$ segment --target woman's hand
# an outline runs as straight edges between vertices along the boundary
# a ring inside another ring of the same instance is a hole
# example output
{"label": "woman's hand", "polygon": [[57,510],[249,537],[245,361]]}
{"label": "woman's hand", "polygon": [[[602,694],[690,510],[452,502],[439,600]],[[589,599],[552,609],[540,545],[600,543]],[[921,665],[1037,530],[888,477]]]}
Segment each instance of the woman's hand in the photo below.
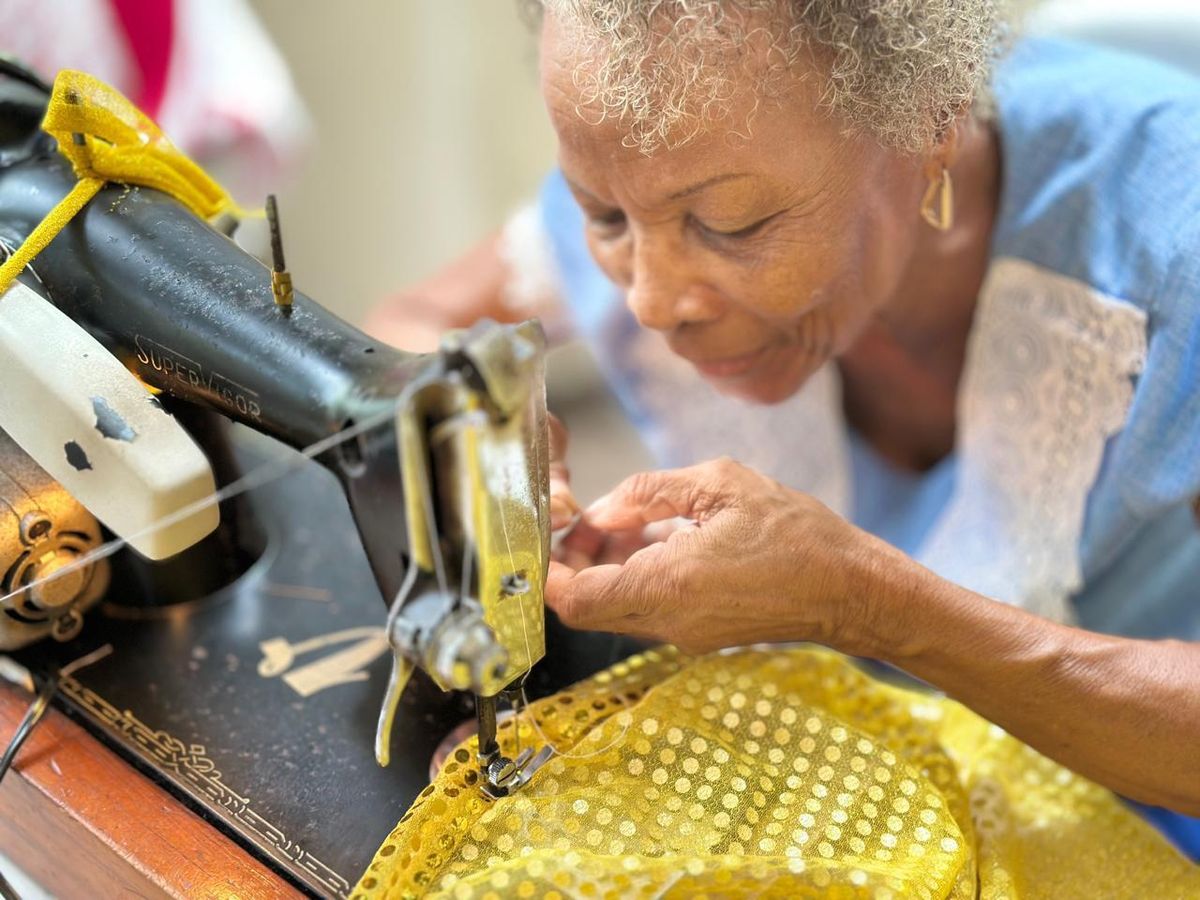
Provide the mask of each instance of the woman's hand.
{"label": "woman's hand", "polygon": [[684,521],[677,519],[647,524],[639,523],[631,528],[598,528],[585,518],[571,490],[566,459],[568,434],[560,420],[550,414],[550,468],[551,522],[553,532],[563,532],[561,540],[554,549],[552,558],[575,570],[599,564],[622,564],[635,552],[653,543],[663,540]]}
{"label": "woman's hand", "polygon": [[677,525],[673,522],[655,523],[649,526],[626,530],[602,531],[586,521],[570,486],[570,475],[566,460],[569,434],[562,422],[550,413],[548,419],[550,438],[550,511],[552,532],[563,532],[561,541],[554,550],[554,559],[564,562],[573,568],[581,568],[601,562],[624,562],[633,552],[667,536]]}
{"label": "woman's hand", "polygon": [[551,562],[545,600],[568,625],[670,641],[690,653],[764,641],[812,640],[852,654],[879,658],[940,689],[1050,757],[1121,794],[1192,815],[1200,815],[1200,786],[1196,779],[1196,749],[1200,741],[1200,643],[1136,640],[1096,634],[1045,620],[1012,606],[991,600],[938,577],[886,543],[851,526],[815,500],[725,459],[686,469],[635,475],[585,513],[584,522],[611,535],[682,516],[696,523],[633,553],[624,562],[579,569]]}
{"label": "woman's hand", "polygon": [[586,511],[583,522],[601,534],[640,534],[647,526],[680,518],[694,522],[630,554],[624,561],[581,568],[553,561],[545,593],[548,604],[572,627],[611,631],[667,641],[693,653],[762,641],[813,640],[837,645],[849,619],[859,614],[864,588],[873,572],[876,552],[903,555],[844,521],[815,500],[727,459],[688,468],[640,474],[628,479]]}
{"label": "woman's hand", "polygon": [[550,447],[550,506],[552,531],[561,533],[561,540],[553,549],[553,559],[564,563],[575,570],[602,563],[623,563],[636,551],[664,538],[678,526],[673,522],[654,523],[650,526],[606,531],[596,528],[585,519],[579,505],[572,492],[566,458],[568,434],[562,422],[553,415],[549,415]]}
{"label": "woman's hand", "polygon": [[552,558],[572,569],[577,570],[603,564],[623,564],[636,552],[652,544],[666,540],[672,532],[694,524],[687,520],[677,518],[626,529],[605,530],[598,528],[581,514],[575,524],[556,547]]}
{"label": "woman's hand", "polygon": [[549,438],[549,478],[551,531],[557,531],[569,527],[576,522],[581,514],[580,508],[571,491],[569,470],[566,461],[568,442],[568,432],[560,420],[552,414],[548,414]]}

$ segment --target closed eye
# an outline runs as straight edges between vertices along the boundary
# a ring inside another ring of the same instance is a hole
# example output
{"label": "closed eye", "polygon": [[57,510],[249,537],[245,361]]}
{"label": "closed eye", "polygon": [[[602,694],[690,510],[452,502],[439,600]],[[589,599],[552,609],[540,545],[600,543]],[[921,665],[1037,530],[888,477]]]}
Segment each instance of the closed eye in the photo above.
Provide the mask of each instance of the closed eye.
{"label": "closed eye", "polygon": [[624,228],[626,220],[624,212],[618,208],[600,212],[586,211],[588,224],[607,234],[616,234]]}
{"label": "closed eye", "polygon": [[623,223],[625,219],[625,214],[619,208],[601,213],[593,214],[589,214],[589,219],[599,224],[610,225],[615,225]]}
{"label": "closed eye", "polygon": [[751,237],[760,231],[780,214],[776,213],[735,231],[723,231],[709,227],[697,222],[700,228],[709,234],[724,239],[742,240]]}

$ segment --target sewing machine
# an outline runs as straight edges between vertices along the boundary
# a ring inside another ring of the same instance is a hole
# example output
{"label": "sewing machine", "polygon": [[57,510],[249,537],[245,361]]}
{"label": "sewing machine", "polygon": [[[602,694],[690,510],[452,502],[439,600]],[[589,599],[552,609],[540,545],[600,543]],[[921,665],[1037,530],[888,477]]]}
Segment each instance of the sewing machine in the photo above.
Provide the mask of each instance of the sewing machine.
{"label": "sewing machine", "polygon": [[[623,651],[555,632],[559,653],[534,671],[547,646],[542,594],[549,547],[543,337],[535,322],[512,327],[487,323],[447,336],[438,352],[420,357],[379,344],[290,288],[280,262],[275,273],[165,194],[110,183],[22,274],[20,290],[50,301],[146,385],[145,402],[173,416],[204,453],[220,493],[218,525],[158,562],[112,542],[116,536],[73,496],[73,475],[58,457],[33,459],[0,430],[0,650],[41,675],[108,641],[113,655],[61,681],[59,701],[86,726],[311,891],[345,895],[381,840],[426,783],[432,747],[476,708],[481,789],[492,798],[519,789],[546,758],[549,748],[506,757],[496,739],[497,706],[527,686],[536,696],[597,670]],[[72,185],[75,176],[39,126],[48,95],[36,78],[11,71],[0,79],[0,244],[11,253]],[[97,406],[94,441],[134,440]],[[44,470],[64,471],[65,485]]]}

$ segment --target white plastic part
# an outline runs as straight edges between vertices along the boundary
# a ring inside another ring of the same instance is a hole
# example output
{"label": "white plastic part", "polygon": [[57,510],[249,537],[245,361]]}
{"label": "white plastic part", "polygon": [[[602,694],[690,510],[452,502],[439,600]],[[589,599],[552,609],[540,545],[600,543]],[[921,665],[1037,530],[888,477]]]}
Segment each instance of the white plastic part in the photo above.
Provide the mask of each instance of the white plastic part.
{"label": "white plastic part", "polygon": [[215,493],[214,475],[205,455],[179,423],[161,408],[142,383],[79,325],[32,290],[17,281],[0,299],[0,428],[103,523],[146,557],[158,561],[184,550],[211,532],[219,522],[218,506],[212,504],[162,528],[149,529],[159,521]]}

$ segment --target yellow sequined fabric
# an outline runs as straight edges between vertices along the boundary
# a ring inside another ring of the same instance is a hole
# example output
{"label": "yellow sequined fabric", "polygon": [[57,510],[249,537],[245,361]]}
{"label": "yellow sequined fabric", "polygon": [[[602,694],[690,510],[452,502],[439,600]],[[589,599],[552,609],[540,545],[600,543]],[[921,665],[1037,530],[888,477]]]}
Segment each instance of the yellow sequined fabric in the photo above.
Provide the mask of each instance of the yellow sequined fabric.
{"label": "yellow sequined fabric", "polygon": [[[461,746],[383,844],[352,895],[357,898],[545,898],[706,897],[989,898],[1200,897],[1200,872],[1107,791],[1055,764],[955,702],[881,683],[838,654],[810,649],[748,650],[689,659],[663,648],[631,659],[567,691],[534,704],[519,727],[524,746],[538,739],[528,722],[532,714],[549,740],[572,755],[553,758],[519,794],[489,804],[480,794],[471,743]],[[510,723],[502,740],[515,738]]]}

